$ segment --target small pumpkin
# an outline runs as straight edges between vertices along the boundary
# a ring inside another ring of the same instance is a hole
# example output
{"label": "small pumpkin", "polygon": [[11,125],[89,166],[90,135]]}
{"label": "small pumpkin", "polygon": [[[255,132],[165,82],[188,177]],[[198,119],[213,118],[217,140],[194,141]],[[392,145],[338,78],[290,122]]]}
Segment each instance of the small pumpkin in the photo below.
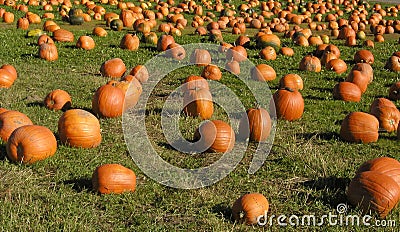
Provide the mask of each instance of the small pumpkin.
{"label": "small pumpkin", "polygon": [[334,56],[335,54],[337,58],[340,58],[340,54],[341,54],[339,49],[336,45],[330,44],[326,46],[324,51],[330,52],[334,54]]}
{"label": "small pumpkin", "polygon": [[366,63],[357,63],[352,67],[351,71],[355,70],[359,71],[368,78],[368,83],[371,83],[373,80],[373,70],[370,64]]}
{"label": "small pumpkin", "polygon": [[13,65],[9,64],[3,64],[0,68],[1,69],[6,70],[10,73],[11,73],[14,79],[16,79],[18,75],[17,71]]}
{"label": "small pumpkin", "polygon": [[251,108],[247,110],[245,115],[241,119],[239,125],[239,137],[242,139],[250,138],[250,140],[258,142],[265,141],[269,137],[271,130],[272,125],[271,118],[267,110],[260,107],[255,108]]}
{"label": "small pumpkin", "polygon": [[259,193],[250,193],[242,196],[233,203],[232,210],[232,215],[235,220],[244,223],[248,225],[255,225],[258,223],[257,219],[261,216],[266,216],[269,209],[269,203],[265,196]]}
{"label": "small pumpkin", "polygon": [[390,88],[389,89],[389,99],[394,100],[392,101],[400,100],[400,81],[397,82],[392,84]]}
{"label": "small pumpkin", "polygon": [[134,192],[136,188],[136,176],[134,172],[130,169],[123,166],[119,164],[105,164],[96,168],[92,175],[92,186],[95,191],[104,194],[118,194],[126,192]]}
{"label": "small pumpkin", "polygon": [[379,123],[378,119],[374,116],[370,114],[362,112],[350,112],[341,123],[340,136],[343,140],[350,142],[362,143],[366,143],[377,142],[379,135],[378,133],[379,129]]}
{"label": "small pumpkin", "polygon": [[354,54],[354,62],[357,63],[367,63],[372,65],[374,62],[374,57],[372,53],[368,50],[363,49],[358,51]]}
{"label": "small pumpkin", "polygon": [[193,90],[186,91],[184,92],[183,109],[184,113],[189,116],[195,117],[199,117],[204,120],[206,119],[210,119],[214,111],[212,96],[209,90],[207,89],[191,89]]}
{"label": "small pumpkin", "polygon": [[352,180],[349,185],[346,194],[349,201],[352,205],[360,207],[364,213],[368,213],[371,210],[377,213],[381,218],[385,218],[388,214],[397,204],[399,200],[400,196],[400,186],[389,176],[376,171],[366,171],[357,174]]}
{"label": "small pumpkin", "polygon": [[149,74],[147,68],[143,65],[136,65],[130,72],[129,74],[133,76],[142,84],[146,82],[147,82],[148,78],[149,78]]}
{"label": "small pumpkin", "polygon": [[391,56],[387,61],[384,67],[389,70],[395,72],[400,72],[400,57],[398,56]]}
{"label": "small pumpkin", "polygon": [[321,64],[320,60],[316,57],[312,55],[307,55],[301,59],[299,66],[299,69],[303,71],[320,72],[321,70]]}
{"label": "small pumpkin", "polygon": [[115,18],[111,20],[109,25],[112,30],[116,31],[120,31],[122,30],[124,25],[123,24],[122,20],[118,18]]}
{"label": "small pumpkin", "polygon": [[330,59],[326,64],[326,68],[327,70],[331,70],[338,74],[341,74],[346,72],[347,70],[347,64],[341,59]]}
{"label": "small pumpkin", "polygon": [[277,56],[276,52],[274,48],[270,46],[268,46],[264,48],[260,51],[259,55],[260,57],[261,58],[265,60],[274,60],[278,57]]}
{"label": "small pumpkin", "polygon": [[240,66],[239,62],[238,62],[234,60],[227,62],[225,66],[225,69],[235,75],[239,75],[240,73]]}
{"label": "small pumpkin", "polygon": [[0,88],[10,88],[13,84],[17,77],[11,73],[10,72],[9,70],[2,68],[0,68]]}
{"label": "small pumpkin", "polygon": [[281,88],[289,88],[293,90],[302,90],[304,86],[302,78],[299,75],[295,74],[286,74],[285,76],[280,79],[279,86]]}
{"label": "small pumpkin", "polygon": [[331,51],[324,51],[324,52],[320,60],[322,66],[326,66],[326,65],[329,61],[333,59],[337,59],[336,55],[335,54],[330,52]]}
{"label": "small pumpkin", "polygon": [[60,89],[57,89],[52,91],[45,97],[44,102],[45,107],[51,110],[66,110],[70,108],[71,106],[72,101],[71,97],[68,92],[65,91]]}
{"label": "small pumpkin", "polygon": [[359,102],[361,99],[362,92],[361,91],[357,85],[351,82],[340,82],[334,86],[333,91],[333,98],[338,100],[342,100],[348,102]]}
{"label": "small pumpkin", "polygon": [[101,117],[110,118],[118,117],[122,115],[123,111],[125,97],[125,93],[119,88],[111,84],[105,84],[97,89],[92,99],[92,108],[93,112]]}
{"label": "small pumpkin", "polygon": [[80,109],[71,109],[63,113],[58,122],[58,133],[61,143],[74,147],[91,148],[96,147],[100,144],[102,139],[101,135],[100,126],[99,120],[92,114],[84,110]]}
{"label": "small pumpkin", "polygon": [[256,38],[256,41],[257,47],[262,49],[268,46],[274,47],[273,48],[278,52],[281,46],[281,42],[278,36],[274,34],[264,34]]}
{"label": "small pumpkin", "polygon": [[26,17],[22,17],[18,19],[17,24],[17,28],[19,29],[26,30],[28,29],[30,24],[28,19]]}
{"label": "small pumpkin", "polygon": [[106,77],[117,78],[119,78],[123,76],[123,75],[126,71],[126,67],[122,59],[118,58],[113,58],[111,59],[106,61],[101,65],[100,70],[101,74]]}
{"label": "small pumpkin", "polygon": [[57,149],[57,142],[55,137],[53,133],[47,128],[42,126],[34,125],[26,125],[20,127],[13,131],[13,132],[10,136],[6,146],[7,153],[7,157],[12,161],[27,164],[31,164],[41,160],[43,160],[54,155]]}
{"label": "small pumpkin", "polygon": [[379,98],[374,100],[370,107],[370,114],[374,115],[378,120],[379,122],[380,127],[388,132],[397,132],[397,128],[399,124],[400,120],[400,113],[399,111],[393,103],[388,100],[384,98]]}
{"label": "small pumpkin", "polygon": [[125,34],[121,40],[120,43],[119,47],[123,49],[128,49],[126,50],[134,51],[138,50],[140,42],[140,39],[134,34]]}
{"label": "small pumpkin", "polygon": [[192,75],[190,75],[185,79],[184,84],[181,89],[185,92],[196,89],[205,89],[209,90],[209,85],[206,79],[200,76]]}
{"label": "small pumpkin", "polygon": [[292,48],[286,47],[282,47],[281,49],[280,47],[279,54],[281,54],[285,56],[290,56],[290,57],[294,55],[294,50]]}
{"label": "small pumpkin", "polygon": [[107,32],[104,28],[100,27],[95,27],[93,30],[92,34],[100,37],[104,37],[107,36]]}
{"label": "small pumpkin", "polygon": [[174,37],[170,35],[163,35],[158,39],[157,46],[157,50],[160,51],[166,51],[169,45],[173,43],[175,43]]}
{"label": "small pumpkin", "polygon": [[195,49],[191,55],[190,58],[190,63],[195,64],[198,66],[206,66],[211,63],[211,55],[207,50],[203,49]]}
{"label": "small pumpkin", "polygon": [[266,64],[259,64],[251,69],[251,75],[252,79],[260,81],[271,81],[275,79],[276,79],[276,73],[274,69],[270,66]]}
{"label": "small pumpkin", "polygon": [[301,118],[304,111],[304,100],[300,92],[296,90],[293,90],[289,88],[283,88],[278,90],[273,94],[273,98],[275,105],[275,107],[278,118],[285,119],[283,120],[293,121]]}
{"label": "small pumpkin", "polygon": [[210,64],[206,66],[205,66],[201,74],[202,77],[206,79],[218,81],[219,80],[222,78],[222,73],[218,66]]}
{"label": "small pumpkin", "polygon": [[95,46],[95,42],[92,37],[88,36],[80,36],[77,41],[76,46],[77,48],[81,48],[85,50],[92,50]]}
{"label": "small pumpkin", "polygon": [[211,121],[207,121],[201,124],[199,128],[196,131],[194,135],[194,140],[197,141],[196,145],[199,149],[204,150],[208,149],[208,151],[213,152],[223,152],[223,153],[231,151],[233,149],[235,142],[235,134],[231,126],[223,121],[219,120],[213,120]]}
{"label": "small pumpkin", "polygon": [[9,110],[0,114],[0,137],[3,141],[7,142],[12,132],[16,129],[22,126],[27,125],[33,125],[32,121],[29,118],[29,117],[22,113],[18,111]]}
{"label": "small pumpkin", "polygon": [[67,30],[63,29],[58,29],[53,32],[53,38],[55,41],[62,42],[73,42],[74,40],[74,34],[71,32]]}

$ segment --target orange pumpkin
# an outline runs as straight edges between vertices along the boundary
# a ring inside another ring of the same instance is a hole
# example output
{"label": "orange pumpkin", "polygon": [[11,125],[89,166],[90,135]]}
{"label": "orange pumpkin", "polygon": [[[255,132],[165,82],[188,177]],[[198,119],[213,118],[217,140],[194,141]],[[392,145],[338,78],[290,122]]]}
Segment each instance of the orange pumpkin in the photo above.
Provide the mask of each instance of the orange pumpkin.
{"label": "orange pumpkin", "polygon": [[276,73],[274,69],[270,66],[266,64],[259,64],[251,69],[251,75],[252,79],[260,81],[271,81],[275,79],[276,79]]}
{"label": "orange pumpkin", "polygon": [[356,174],[367,171],[376,171],[386,175],[390,177],[395,180],[399,185],[400,183],[400,162],[397,160],[393,158],[387,157],[378,157],[380,158],[375,158],[367,161],[365,162],[357,169]]}
{"label": "orange pumpkin", "polygon": [[213,80],[219,81],[222,77],[222,75],[221,71],[218,66],[212,65],[211,64],[206,66],[205,66],[202,72],[201,76],[206,79]]}
{"label": "orange pumpkin", "polygon": [[333,89],[333,98],[338,100],[342,100],[348,102],[359,102],[361,99],[361,95],[362,95],[361,91],[357,85],[351,82],[341,82],[337,84],[336,84]]}
{"label": "orange pumpkin", "polygon": [[321,70],[321,64],[320,60],[316,57],[312,55],[307,55],[300,61],[299,68],[299,69],[303,71],[320,72]]}
{"label": "orange pumpkin", "polygon": [[135,35],[133,34],[128,34],[124,35],[120,42],[120,48],[125,49],[132,51],[134,51],[138,50],[140,42],[139,38]]}
{"label": "orange pumpkin", "polygon": [[95,46],[95,42],[92,37],[88,36],[80,36],[77,41],[76,46],[77,48],[81,48],[85,50],[92,50]]}
{"label": "orange pumpkin", "polygon": [[228,152],[232,150],[234,146],[235,140],[235,134],[231,126],[223,121],[219,120],[214,120],[210,121],[207,121],[201,124],[199,128],[195,132],[194,138],[197,142],[197,147],[202,150],[208,149],[208,151],[213,152]]}
{"label": "orange pumpkin", "polygon": [[273,98],[275,105],[276,111],[278,118],[285,119],[283,120],[293,121],[301,118],[304,111],[304,100],[301,94],[301,93],[296,90],[293,90],[289,88],[282,88],[284,89],[280,89],[273,94]]}
{"label": "orange pumpkin", "polygon": [[340,136],[343,140],[350,142],[363,143],[367,143],[376,142],[378,139],[379,122],[376,117],[370,114],[362,112],[353,112],[349,113],[341,123]]}
{"label": "orange pumpkin", "polygon": [[271,130],[272,125],[271,118],[267,110],[262,108],[258,107],[256,108],[251,108],[247,110],[246,114],[241,119],[239,125],[239,137],[242,139],[251,138],[249,139],[257,142],[264,141],[269,137]]}
{"label": "orange pumpkin", "polygon": [[370,107],[370,114],[374,115],[378,120],[379,122],[380,127],[388,132],[397,132],[397,130],[400,120],[400,113],[399,111],[393,103],[389,100],[383,98],[379,98],[374,100]]}
{"label": "orange pumpkin", "polygon": [[361,72],[357,70],[352,70],[349,74],[346,79],[346,81],[351,82],[357,85],[360,89],[363,94],[367,89],[369,82],[370,78],[365,75]]}
{"label": "orange pumpkin", "polygon": [[62,42],[73,42],[74,40],[74,34],[71,32],[67,30],[63,29],[58,29],[53,32],[53,38],[55,41]]}
{"label": "orange pumpkin", "polygon": [[0,137],[3,141],[7,142],[12,132],[16,129],[22,126],[27,125],[33,125],[32,121],[24,114],[20,112],[11,110],[9,110],[0,114]]}
{"label": "orange pumpkin", "polygon": [[285,76],[281,78],[279,84],[280,88],[289,88],[295,90],[302,90],[304,86],[303,83],[302,77],[296,74],[286,74]]}
{"label": "orange pumpkin", "polygon": [[389,99],[393,100],[394,101],[399,100],[400,98],[400,81],[397,82],[392,84],[390,88],[389,89]]}
{"label": "orange pumpkin", "polygon": [[54,90],[47,95],[44,100],[44,104],[48,109],[53,110],[66,110],[70,108],[71,106],[72,100],[70,95],[66,91],[59,89],[55,89],[57,90]]}
{"label": "orange pumpkin", "polygon": [[210,119],[214,111],[212,96],[209,90],[207,89],[201,88],[203,89],[194,89],[187,91],[184,92],[183,109],[186,115],[194,117],[199,117],[204,120],[205,119]]}
{"label": "orange pumpkin", "polygon": [[367,63],[372,65],[374,62],[374,57],[372,53],[368,50],[364,50],[364,49],[356,52],[354,56],[354,62],[357,63]]}
{"label": "orange pumpkin", "polygon": [[136,65],[130,72],[129,74],[133,76],[142,84],[146,82],[147,82],[148,78],[149,78],[149,74],[147,68],[143,65]]}
{"label": "orange pumpkin", "polygon": [[234,202],[232,208],[232,212],[233,218],[237,221],[244,223],[248,225],[254,225],[258,223],[257,219],[261,216],[266,216],[269,209],[269,203],[267,199],[262,194],[258,193],[250,193],[242,196]]}
{"label": "orange pumpkin", "polygon": [[122,59],[118,58],[114,58],[104,62],[101,66],[100,71],[103,76],[114,78],[119,78],[123,76],[123,75],[126,71],[126,67]]}
{"label": "orange pumpkin", "polygon": [[107,84],[98,88],[93,96],[92,101],[92,108],[93,112],[101,117],[112,118],[121,116],[123,112],[125,93],[121,89],[117,87],[112,84]]}
{"label": "orange pumpkin", "polygon": [[273,48],[274,47],[268,46],[264,48],[260,51],[259,55],[260,57],[261,58],[267,60],[275,60],[277,56],[276,53],[275,49]]}
{"label": "orange pumpkin", "polygon": [[3,68],[0,68],[0,88],[10,88],[13,84],[17,77],[8,70]]}
{"label": "orange pumpkin", "polygon": [[92,186],[94,190],[102,194],[119,194],[125,192],[134,192],[136,188],[136,176],[134,172],[130,169],[118,164],[105,164],[96,168],[92,175]]}
{"label": "orange pumpkin", "polygon": [[191,55],[190,58],[190,63],[195,64],[198,66],[206,66],[211,63],[211,55],[207,50],[203,49],[195,49]]}

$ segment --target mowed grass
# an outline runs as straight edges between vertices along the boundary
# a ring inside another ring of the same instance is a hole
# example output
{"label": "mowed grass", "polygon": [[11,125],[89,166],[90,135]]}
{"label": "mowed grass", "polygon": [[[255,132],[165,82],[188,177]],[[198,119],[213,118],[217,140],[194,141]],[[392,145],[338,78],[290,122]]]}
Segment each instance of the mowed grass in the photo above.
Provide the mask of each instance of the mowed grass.
{"label": "mowed grass", "polygon": [[[295,57],[278,56],[275,61],[265,61],[258,58],[259,49],[248,49],[250,61],[256,64],[267,63],[275,69],[278,78],[268,84],[272,92],[277,91],[279,79],[285,74],[296,73],[303,77],[305,88],[301,92],[305,101],[305,109],[302,119],[292,122],[279,120],[273,147],[263,166],[252,176],[247,171],[257,144],[251,143],[243,159],[234,171],[214,185],[194,190],[177,189],[164,186],[147,177],[134,163],[125,144],[121,125],[122,118],[100,119],[103,141],[99,147],[91,149],[72,148],[59,144],[57,152],[53,157],[29,166],[12,163],[6,158],[4,142],[0,142],[1,159],[0,166],[0,227],[2,231],[171,231],[241,231],[278,230],[283,229],[291,231],[305,230],[342,231],[341,226],[305,227],[252,227],[235,223],[231,216],[231,206],[238,197],[248,192],[259,192],[265,195],[270,203],[270,215],[302,215],[313,214],[319,216],[336,212],[336,206],[340,203],[347,203],[345,190],[359,165],[368,159],[384,156],[400,159],[399,144],[395,134],[381,132],[378,142],[370,144],[352,144],[342,141],[339,136],[340,123],[349,112],[358,111],[368,112],[370,104],[376,97],[387,97],[389,85],[400,80],[400,74],[387,71],[383,67],[389,56],[400,48],[398,42],[399,34],[385,37],[386,43],[376,43],[372,52],[375,56],[374,79],[359,103],[347,103],[332,99],[332,88],[339,81],[343,81],[351,68],[354,53],[363,47],[345,47],[343,41],[332,39],[331,43],[339,46],[342,59],[348,63],[348,72],[338,75],[325,69],[320,73],[301,72],[297,69],[302,56],[313,51],[314,47],[299,47],[294,45],[290,39],[281,39],[283,44],[295,49]],[[19,75],[11,89],[0,89],[0,107],[24,112],[36,124],[48,127],[57,135],[57,122],[63,112],[48,111],[41,103],[49,91],[59,88],[71,93],[74,108],[91,109],[91,99],[97,88],[109,80],[101,76],[99,70],[104,61],[116,57],[123,59],[129,71],[136,65],[145,63],[158,53],[153,45],[141,43],[139,51],[131,52],[118,47],[121,38],[129,29],[118,32],[108,30],[108,36],[104,38],[94,37],[97,46],[91,51],[76,49],[74,43],[57,43],[60,58],[54,62],[47,62],[37,57],[36,38],[25,38],[26,31],[16,30],[15,23],[8,25],[0,22],[0,64],[10,63],[15,66]],[[166,77],[157,87],[148,104],[147,131],[156,151],[167,161],[180,167],[191,168],[206,166],[217,160],[222,154],[207,153],[192,155],[183,154],[169,147],[162,133],[160,112],[169,93],[179,86],[188,75],[200,75],[202,68],[192,66],[177,70]],[[118,195],[99,195],[91,189],[91,175],[96,167],[106,163],[119,163],[134,170],[137,175],[137,191]],[[254,99],[246,91],[242,81],[224,70],[221,83],[226,85],[238,95],[246,108],[254,106]],[[61,27],[73,31],[76,40],[79,36],[89,34],[94,26],[106,27],[104,21],[93,21],[82,26],[73,26],[61,21],[56,13],[57,22]],[[182,116],[180,123],[181,133],[190,140],[201,120]],[[182,37],[177,37],[176,41],[181,44],[206,42],[207,38],[194,35],[194,29],[189,26]],[[221,107],[217,107],[212,119],[227,120],[227,116]],[[387,218],[400,223],[400,211],[397,207]],[[232,42],[237,38],[228,28],[224,34],[224,41]],[[347,215],[362,215],[358,209],[350,207]],[[350,227],[351,231],[364,231],[367,227]],[[373,228],[377,230],[396,230],[396,228]],[[247,35],[252,36],[256,31],[248,29]],[[117,11],[115,7],[107,7],[108,11]],[[17,20],[23,12],[15,12]],[[31,9],[42,14],[43,10]],[[42,25],[31,25],[32,29]]]}

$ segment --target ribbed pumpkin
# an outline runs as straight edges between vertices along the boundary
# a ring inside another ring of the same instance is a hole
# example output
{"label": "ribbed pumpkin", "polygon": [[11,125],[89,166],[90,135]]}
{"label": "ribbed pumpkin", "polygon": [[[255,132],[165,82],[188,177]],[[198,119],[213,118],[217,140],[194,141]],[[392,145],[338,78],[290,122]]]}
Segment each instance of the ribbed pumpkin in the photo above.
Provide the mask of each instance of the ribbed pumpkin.
{"label": "ribbed pumpkin", "polygon": [[11,161],[27,164],[31,164],[41,160],[43,160],[54,155],[57,149],[57,142],[55,137],[53,133],[47,128],[42,126],[34,125],[25,125],[14,130],[6,144],[7,156]]}
{"label": "ribbed pumpkin", "polygon": [[29,117],[22,113],[18,111],[9,110],[0,114],[0,137],[3,141],[7,142],[8,139],[13,131],[18,128],[25,125],[33,125],[32,121],[29,118]]}
{"label": "ribbed pumpkin", "polygon": [[206,66],[211,63],[211,55],[207,50],[203,49],[195,49],[191,55],[190,57],[190,61],[192,64],[196,64],[198,66]]}
{"label": "ribbed pumpkin", "polygon": [[195,89],[205,89],[209,90],[209,85],[207,81],[207,80],[200,76],[190,75],[192,76],[189,76],[185,79],[184,84],[181,89],[185,92]]}
{"label": "ribbed pumpkin", "polygon": [[395,180],[400,186],[400,162],[397,160],[393,158],[387,157],[379,157],[367,161],[365,162],[357,169],[356,174],[367,171],[374,171],[379,172],[388,176]]}
{"label": "ribbed pumpkin", "polygon": [[55,41],[62,42],[73,42],[74,40],[74,34],[71,32],[67,30],[63,29],[58,29],[53,32],[53,38]]}
{"label": "ribbed pumpkin", "polygon": [[270,46],[266,46],[268,47],[263,48],[260,52],[259,54],[260,58],[267,60],[274,60],[278,57],[277,56],[276,52],[274,48]]}
{"label": "ribbed pumpkin", "polygon": [[13,84],[17,77],[11,73],[10,72],[9,70],[2,68],[0,68],[0,88],[10,88]]}
{"label": "ribbed pumpkin", "polygon": [[259,64],[251,69],[251,75],[252,79],[260,81],[271,81],[275,79],[276,79],[276,73],[274,69],[270,66],[266,64]]}
{"label": "ribbed pumpkin", "polygon": [[373,70],[370,64],[366,63],[357,63],[352,67],[351,71],[355,70],[359,71],[368,78],[368,83],[371,83],[373,80]]}
{"label": "ribbed pumpkin", "polygon": [[240,73],[240,66],[239,62],[238,62],[234,60],[230,61],[225,64],[225,69],[235,75],[239,75]]}
{"label": "ribbed pumpkin", "polygon": [[350,142],[363,143],[367,143],[376,142],[379,136],[378,132],[379,128],[379,122],[376,117],[370,114],[362,112],[353,112],[349,113],[341,123],[340,136],[343,140]]}
{"label": "ribbed pumpkin", "polygon": [[286,74],[285,76],[280,79],[279,86],[281,88],[289,88],[295,90],[302,90],[304,86],[303,83],[302,77],[296,74]]}
{"label": "ribbed pumpkin", "polygon": [[281,54],[285,56],[290,56],[290,57],[294,55],[294,50],[292,48],[286,47],[282,47],[281,49],[280,47],[279,54]]}
{"label": "ribbed pumpkin", "polygon": [[357,51],[354,55],[354,62],[357,63],[367,63],[372,65],[374,62],[374,57],[372,53],[368,50],[363,50],[365,49]]}
{"label": "ribbed pumpkin", "polygon": [[273,94],[273,98],[275,105],[276,111],[278,118],[285,119],[283,120],[293,121],[301,118],[302,115],[304,110],[304,100],[301,94],[301,93],[296,90],[293,90],[289,88],[282,88],[284,89],[280,89]]}
{"label": "ribbed pumpkin", "polygon": [[10,73],[11,73],[15,81],[15,79],[16,79],[18,75],[17,71],[13,65],[9,64],[5,64],[1,66],[0,69],[6,70]]}
{"label": "ribbed pumpkin", "polygon": [[331,51],[324,51],[324,52],[320,60],[322,66],[326,66],[326,65],[329,61],[333,59],[337,59],[336,55],[335,54],[330,52]]}
{"label": "ribbed pumpkin", "polygon": [[258,107],[256,108],[252,108],[248,109],[245,115],[241,118],[239,126],[239,137],[242,139],[250,138],[250,140],[258,142],[264,141],[269,137],[271,130],[272,125],[271,118],[267,110],[262,108]]}
{"label": "ribbed pumpkin", "polygon": [[17,24],[17,28],[19,29],[26,30],[28,29],[30,24],[28,19],[24,17],[22,17],[18,19]]}
{"label": "ribbed pumpkin", "polygon": [[121,40],[120,43],[120,48],[125,49],[132,51],[134,51],[138,50],[140,42],[140,40],[136,35],[132,34],[125,34]]}
{"label": "ribbed pumpkin", "polygon": [[223,121],[219,120],[213,120],[211,121],[207,121],[201,124],[199,128],[195,132],[194,138],[197,142],[197,147],[203,150],[207,149],[211,152],[228,152],[232,150],[234,146],[235,140],[235,134],[231,126]]}
{"label": "ribbed pumpkin", "polygon": [[391,71],[395,72],[399,72],[400,70],[400,57],[398,56],[391,56],[387,61],[385,65],[385,68]]}
{"label": "ribbed pumpkin", "polygon": [[76,46],[77,48],[81,48],[85,50],[92,50],[95,46],[95,42],[92,37],[88,36],[80,36],[77,41]]}
{"label": "ribbed pumpkin", "polygon": [[279,51],[281,44],[281,42],[278,36],[274,34],[265,34],[258,37],[256,39],[258,49],[259,48],[264,48],[268,46],[274,47],[273,48],[277,51]]}
{"label": "ribbed pumpkin", "polygon": [[235,220],[248,225],[257,225],[257,218],[260,216],[266,216],[269,209],[269,203],[267,199],[262,194],[258,193],[250,193],[242,196],[233,203],[232,210],[232,215]]}
{"label": "ribbed pumpkin", "polygon": [[379,98],[374,100],[370,107],[370,114],[374,115],[378,120],[379,122],[380,127],[388,132],[397,132],[397,128],[399,124],[400,120],[400,113],[399,111],[394,104],[390,100],[383,98]]}
{"label": "ribbed pumpkin", "polygon": [[340,54],[341,54],[339,49],[336,45],[330,44],[326,46],[324,50],[325,51],[335,54],[337,58],[340,58]]}
{"label": "ribbed pumpkin", "polygon": [[321,64],[320,60],[316,57],[312,55],[307,55],[301,59],[299,66],[299,69],[303,71],[320,72],[321,70]]}
{"label": "ribbed pumpkin", "polygon": [[347,64],[341,59],[332,59],[328,61],[325,66],[327,70],[331,70],[338,74],[341,74],[347,71]]}
{"label": "ribbed pumpkin", "polygon": [[149,78],[149,74],[147,68],[143,65],[136,65],[130,72],[129,74],[133,76],[142,84],[146,82],[147,82],[148,78]]}
{"label": "ribbed pumpkin", "polygon": [[166,51],[168,46],[173,43],[175,43],[174,37],[170,35],[163,35],[158,39],[157,46],[157,50],[160,51]]}
{"label": "ribbed pumpkin", "polygon": [[92,34],[100,37],[104,37],[107,36],[108,33],[107,32],[104,28],[100,27],[95,27],[93,30]]}
{"label": "ribbed pumpkin", "polygon": [[72,101],[71,97],[68,92],[65,91],[60,89],[57,89],[52,91],[45,97],[44,102],[45,107],[51,110],[66,110],[70,108],[71,106]]}
{"label": "ribbed pumpkin", "polygon": [[184,111],[186,115],[194,117],[199,117],[204,120],[206,119],[210,119],[214,111],[213,104],[212,96],[209,90],[207,89],[192,89],[184,92],[183,111]]}
{"label": "ribbed pumpkin", "polygon": [[361,99],[361,95],[362,95],[361,91],[358,86],[351,82],[341,82],[337,84],[336,84],[333,89],[333,98],[338,100],[342,100],[348,102],[359,102]]}
{"label": "ribbed pumpkin", "polygon": [[186,56],[186,52],[184,48],[180,45],[176,43],[172,43],[168,45],[166,52],[167,57],[174,58],[172,59],[179,60],[183,60]]}
{"label": "ribbed pumpkin", "polygon": [[111,59],[106,61],[101,65],[100,70],[101,74],[106,77],[119,78],[123,76],[123,75],[126,71],[126,67],[122,59],[118,58],[113,58]]}
{"label": "ribbed pumpkin", "polygon": [[390,211],[396,206],[400,198],[400,186],[390,177],[386,175],[379,172],[373,171],[366,171],[357,174],[352,180],[349,185],[346,194],[349,201],[352,205],[360,207],[364,213],[368,213],[371,210],[376,213],[382,218],[385,218]]}
{"label": "ribbed pumpkin", "polygon": [[92,186],[95,191],[104,194],[119,194],[125,192],[134,192],[136,188],[136,176],[134,172],[130,169],[123,166],[119,164],[105,164],[96,168],[92,175]]}
{"label": "ribbed pumpkin", "polygon": [[111,83],[108,83],[98,88],[93,96],[92,101],[92,109],[94,113],[101,117],[110,118],[118,117],[122,115],[123,111],[125,94],[122,89],[115,86]]}
{"label": "ribbed pumpkin", "polygon": [[346,79],[347,82],[351,82],[357,85],[363,94],[366,91],[369,83],[369,78],[361,72],[357,70],[351,70]]}
{"label": "ribbed pumpkin", "polygon": [[392,84],[390,88],[389,89],[389,99],[396,101],[396,100],[400,100],[400,81],[397,82]]}
{"label": "ribbed pumpkin", "polygon": [[205,66],[201,74],[202,77],[206,79],[218,81],[219,80],[222,78],[222,73],[218,66],[210,64],[206,66]]}
{"label": "ribbed pumpkin", "polygon": [[84,110],[78,109],[72,109],[65,112],[60,118],[58,122],[58,133],[60,141],[64,144],[74,147],[91,148],[96,147],[100,144],[102,139],[100,131],[100,124],[98,119],[92,114]]}
{"label": "ribbed pumpkin", "polygon": [[226,56],[227,60],[234,60],[238,62],[241,62],[247,59],[247,49],[240,45],[237,45],[227,50]]}

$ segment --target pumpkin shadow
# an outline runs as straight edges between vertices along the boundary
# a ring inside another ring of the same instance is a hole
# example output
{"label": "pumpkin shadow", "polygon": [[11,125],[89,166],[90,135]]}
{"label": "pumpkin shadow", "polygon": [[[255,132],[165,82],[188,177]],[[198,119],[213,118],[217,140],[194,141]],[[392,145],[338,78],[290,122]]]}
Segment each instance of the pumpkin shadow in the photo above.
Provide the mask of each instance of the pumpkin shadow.
{"label": "pumpkin shadow", "polygon": [[158,51],[156,47],[154,46],[149,46],[149,45],[141,47],[152,52],[157,52]]}
{"label": "pumpkin shadow", "polygon": [[334,176],[319,178],[300,183],[299,184],[314,191],[324,191],[321,197],[316,198],[324,202],[324,203],[336,208],[338,204],[347,202],[345,191],[350,182],[350,178],[340,178]]}
{"label": "pumpkin shadow", "polygon": [[211,208],[211,212],[219,215],[226,220],[233,223],[234,221],[232,214],[231,207],[226,205],[227,204],[221,203],[216,205],[215,205]]}
{"label": "pumpkin shadow", "polygon": [[324,98],[311,95],[306,95],[308,96],[304,96],[304,99],[315,100],[319,100],[323,101],[327,99]]}
{"label": "pumpkin shadow", "polygon": [[36,54],[29,53],[27,54],[21,54],[20,57],[23,58],[38,58],[40,57]]}
{"label": "pumpkin shadow", "polygon": [[65,45],[65,48],[72,49],[78,49],[80,48],[76,47],[76,45]]}
{"label": "pumpkin shadow", "polygon": [[379,133],[379,138],[382,139],[394,141],[397,141],[398,139],[395,133],[391,133],[383,132],[384,133]]}
{"label": "pumpkin shadow", "polygon": [[72,189],[77,192],[81,192],[92,191],[92,184],[91,179],[85,178],[76,178],[78,179],[74,179],[63,181],[63,184],[67,185],[71,185]]}
{"label": "pumpkin shadow", "polygon": [[28,103],[27,102],[27,107],[36,107],[34,106],[44,107],[44,103],[40,101],[36,101]]}
{"label": "pumpkin shadow", "polygon": [[333,88],[316,87],[312,87],[309,89],[314,90],[321,92],[332,93],[333,89]]}
{"label": "pumpkin shadow", "polygon": [[7,154],[6,150],[6,146],[4,145],[0,145],[0,160],[6,160],[7,155],[5,154]]}
{"label": "pumpkin shadow", "polygon": [[[299,133],[295,135],[306,140],[311,140],[309,139],[315,138],[328,141],[333,140],[339,140],[340,138],[339,134],[335,132],[324,132],[320,133]],[[341,125],[341,122],[340,123]]]}

